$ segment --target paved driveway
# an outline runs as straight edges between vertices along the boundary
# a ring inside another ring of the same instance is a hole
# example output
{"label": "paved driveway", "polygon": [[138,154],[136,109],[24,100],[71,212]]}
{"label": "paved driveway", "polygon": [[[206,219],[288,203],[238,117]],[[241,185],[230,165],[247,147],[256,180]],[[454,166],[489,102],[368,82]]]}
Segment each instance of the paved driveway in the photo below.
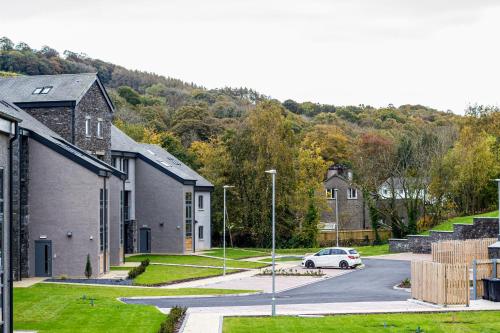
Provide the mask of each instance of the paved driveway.
{"label": "paved driveway", "polygon": [[[277,294],[277,304],[299,304],[349,302],[394,301],[406,300],[410,297],[407,292],[393,289],[393,287],[404,279],[410,277],[410,262],[406,261],[371,259],[364,259],[365,268],[351,273],[283,292]],[[178,305],[188,307],[212,307],[266,305],[271,304],[271,294],[259,294],[258,295],[242,296],[206,297],[185,298],[123,299],[126,303],[155,305],[161,308],[168,308]]]}

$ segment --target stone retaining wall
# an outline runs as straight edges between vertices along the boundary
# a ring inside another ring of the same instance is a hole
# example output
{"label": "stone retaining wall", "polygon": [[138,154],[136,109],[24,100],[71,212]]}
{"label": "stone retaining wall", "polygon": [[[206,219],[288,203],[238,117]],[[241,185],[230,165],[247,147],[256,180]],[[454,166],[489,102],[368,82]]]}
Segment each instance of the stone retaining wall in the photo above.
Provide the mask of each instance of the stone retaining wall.
{"label": "stone retaining wall", "polygon": [[408,235],[406,239],[389,239],[389,251],[392,253],[404,252],[423,253],[431,253],[431,243],[443,240],[459,240],[485,238],[496,238],[499,232],[498,223],[498,218],[491,218],[482,217],[473,219],[473,224],[453,224],[453,231],[430,231],[430,235]]}

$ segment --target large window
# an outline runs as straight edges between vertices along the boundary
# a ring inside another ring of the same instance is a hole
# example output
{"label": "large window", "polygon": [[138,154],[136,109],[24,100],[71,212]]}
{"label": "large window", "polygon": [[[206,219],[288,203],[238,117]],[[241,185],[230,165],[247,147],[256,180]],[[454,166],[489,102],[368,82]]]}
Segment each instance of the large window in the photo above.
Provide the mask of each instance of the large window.
{"label": "large window", "polygon": [[102,127],[103,123],[102,125],[102,119],[98,119],[97,124],[97,131],[96,135],[98,138],[102,138],[103,137],[102,132],[103,132]]}
{"label": "large window", "polygon": [[357,189],[353,188],[348,188],[347,195],[348,195],[348,199],[357,199]]}
{"label": "large window", "polygon": [[124,229],[123,231],[124,225],[124,190],[120,191],[120,244],[123,244],[124,236]]}
{"label": "large window", "polygon": [[90,121],[91,121],[90,117],[87,116],[85,120],[85,133],[86,137],[91,137],[91,126]]}
{"label": "large window", "polygon": [[123,158],[122,173],[123,171],[126,175],[126,179],[130,178],[129,177],[129,159],[125,158],[124,160]]}
{"label": "large window", "polygon": [[100,219],[99,223],[100,243],[100,251],[103,252],[105,248],[106,250],[107,248],[107,211],[108,201],[107,197],[108,193],[108,190],[100,189]]}
{"label": "large window", "polygon": [[336,199],[335,196],[335,189],[331,188],[327,188],[326,191],[326,198],[329,199]]}
{"label": "large window", "polygon": [[204,199],[203,195],[199,195],[198,198],[198,208],[199,210],[203,210],[204,208],[204,204],[203,199]]}
{"label": "large window", "polygon": [[187,192],[186,194],[185,192],[185,221],[186,237],[192,237],[192,194],[191,192]]}

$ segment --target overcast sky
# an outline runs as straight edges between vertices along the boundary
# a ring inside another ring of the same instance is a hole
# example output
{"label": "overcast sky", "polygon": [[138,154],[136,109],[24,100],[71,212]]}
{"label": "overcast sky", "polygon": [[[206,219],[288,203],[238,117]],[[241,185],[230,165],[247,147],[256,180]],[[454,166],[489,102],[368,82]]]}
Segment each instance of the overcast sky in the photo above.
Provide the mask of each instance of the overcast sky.
{"label": "overcast sky", "polygon": [[411,103],[462,113],[468,103],[500,104],[500,91],[498,81],[500,74],[500,1],[478,0],[229,0],[93,0],[78,1],[58,0],[19,0],[3,2],[0,23],[0,33],[16,42],[23,41],[35,48],[48,45],[62,52],[67,49],[135,69],[150,71],[203,85],[208,88],[228,86],[246,86],[281,100],[288,99],[336,104],[368,104],[376,106]]}

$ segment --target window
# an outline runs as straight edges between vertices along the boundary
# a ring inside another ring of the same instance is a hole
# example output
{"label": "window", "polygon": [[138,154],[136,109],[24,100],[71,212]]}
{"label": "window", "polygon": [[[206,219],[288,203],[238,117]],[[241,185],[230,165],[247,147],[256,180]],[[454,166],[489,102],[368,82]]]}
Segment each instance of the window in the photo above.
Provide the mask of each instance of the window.
{"label": "window", "polygon": [[43,87],[42,92],[41,90],[40,94],[47,94],[51,91],[52,87],[50,86],[46,86],[48,87]]}
{"label": "window", "polygon": [[320,253],[319,251],[317,255],[320,256],[330,255],[331,250],[329,249],[324,249],[320,251]]}
{"label": "window", "polygon": [[90,121],[90,117],[86,117],[85,122],[85,133],[86,137],[91,137],[91,133],[90,126],[91,128]]}
{"label": "window", "polygon": [[359,253],[355,250],[353,249],[352,249],[348,251],[350,255],[351,254],[355,254],[354,255]]}
{"label": "window", "polygon": [[348,195],[348,199],[357,199],[357,189],[353,188],[348,188],[347,195]]}
{"label": "window", "polygon": [[203,195],[199,195],[198,198],[198,208],[199,210],[203,210],[204,206],[203,199]]}
{"label": "window", "polygon": [[103,137],[102,134],[102,120],[100,119],[98,119],[97,126],[97,132],[96,134],[98,138],[102,138]]}
{"label": "window", "polygon": [[383,193],[384,195],[388,195],[388,189],[387,188],[383,188]]}
{"label": "window", "polygon": [[123,231],[124,225],[124,190],[120,191],[120,244],[123,244],[124,237],[124,229]]}
{"label": "window", "polygon": [[198,229],[198,238],[199,240],[203,240],[204,238],[204,228],[203,226],[199,226]]}
{"label": "window", "polygon": [[126,179],[130,178],[129,177],[129,159],[123,159],[122,172],[124,172],[126,175]]}
{"label": "window", "polygon": [[112,165],[115,169],[117,165],[117,158],[116,157],[112,157]]}
{"label": "window", "polygon": [[191,237],[192,235],[192,194],[191,192],[187,192],[186,194],[185,192],[185,230],[186,228],[185,236],[187,237]]}
{"label": "window", "polygon": [[100,219],[99,223],[100,245],[100,251],[103,252],[106,248],[107,250],[107,229],[108,225],[107,221],[108,215],[107,211],[108,203],[108,190],[100,189]]}
{"label": "window", "polygon": [[51,90],[54,87],[50,86],[46,86],[42,87],[37,87],[32,93],[33,95],[48,94]]}
{"label": "window", "polygon": [[333,188],[330,188],[326,189],[326,198],[329,199],[336,199],[335,194],[335,189]]}

